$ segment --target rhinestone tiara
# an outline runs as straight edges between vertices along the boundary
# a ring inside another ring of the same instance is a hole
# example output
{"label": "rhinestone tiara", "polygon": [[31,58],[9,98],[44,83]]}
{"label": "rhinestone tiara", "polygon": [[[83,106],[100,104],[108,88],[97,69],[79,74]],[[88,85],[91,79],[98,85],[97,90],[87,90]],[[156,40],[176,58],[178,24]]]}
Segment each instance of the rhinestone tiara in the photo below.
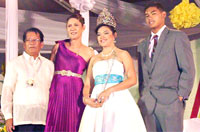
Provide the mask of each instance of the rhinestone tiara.
{"label": "rhinestone tiara", "polygon": [[102,11],[102,13],[101,11],[97,19],[97,26],[101,24],[103,24],[111,26],[115,28],[116,28],[116,21],[114,17],[108,10],[109,9],[104,8]]}

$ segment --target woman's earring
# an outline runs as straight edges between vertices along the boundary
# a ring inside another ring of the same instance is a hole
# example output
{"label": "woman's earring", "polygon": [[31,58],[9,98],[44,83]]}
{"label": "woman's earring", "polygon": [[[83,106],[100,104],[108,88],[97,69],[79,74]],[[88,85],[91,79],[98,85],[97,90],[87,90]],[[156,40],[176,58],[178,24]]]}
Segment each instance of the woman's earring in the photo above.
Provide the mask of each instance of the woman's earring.
{"label": "woman's earring", "polygon": [[114,43],[116,43],[116,40],[114,40]]}

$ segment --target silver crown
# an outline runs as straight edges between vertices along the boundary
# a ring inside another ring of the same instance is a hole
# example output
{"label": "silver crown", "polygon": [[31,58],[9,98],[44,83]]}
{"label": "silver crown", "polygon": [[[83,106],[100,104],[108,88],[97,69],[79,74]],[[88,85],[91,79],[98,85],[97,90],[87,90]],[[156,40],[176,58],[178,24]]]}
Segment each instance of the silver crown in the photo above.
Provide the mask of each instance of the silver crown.
{"label": "silver crown", "polygon": [[102,13],[101,11],[97,19],[97,26],[101,24],[105,24],[113,27],[116,28],[116,21],[114,17],[108,10],[109,9],[104,8],[102,11]]}

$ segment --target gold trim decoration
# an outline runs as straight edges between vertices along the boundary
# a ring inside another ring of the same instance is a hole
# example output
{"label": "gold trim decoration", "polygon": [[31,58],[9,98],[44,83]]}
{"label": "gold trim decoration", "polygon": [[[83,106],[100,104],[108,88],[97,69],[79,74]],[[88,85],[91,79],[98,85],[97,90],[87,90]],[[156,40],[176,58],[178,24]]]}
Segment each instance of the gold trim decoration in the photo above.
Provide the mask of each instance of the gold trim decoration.
{"label": "gold trim decoration", "polygon": [[67,70],[68,71],[64,70],[60,70],[62,71],[55,71],[54,75],[55,74],[60,74],[62,76],[72,76],[81,78],[81,75],[76,73],[71,72],[73,71]]}

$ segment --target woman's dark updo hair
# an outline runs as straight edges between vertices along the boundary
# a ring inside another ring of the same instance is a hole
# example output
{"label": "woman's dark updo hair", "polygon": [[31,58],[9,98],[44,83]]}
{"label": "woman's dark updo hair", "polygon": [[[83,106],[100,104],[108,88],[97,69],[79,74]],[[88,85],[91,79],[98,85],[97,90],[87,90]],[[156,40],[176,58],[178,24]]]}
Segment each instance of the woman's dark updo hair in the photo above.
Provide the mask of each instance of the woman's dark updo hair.
{"label": "woman's dark updo hair", "polygon": [[66,21],[67,22],[72,18],[74,18],[80,21],[80,22],[83,26],[85,24],[85,20],[84,19],[79,12],[76,12],[76,13],[68,17]]}
{"label": "woman's dark updo hair", "polygon": [[116,31],[116,29],[112,26],[105,24],[101,23],[103,24],[99,24],[96,28],[95,31],[96,35],[100,27],[105,26],[109,28],[112,32],[114,34]]}

